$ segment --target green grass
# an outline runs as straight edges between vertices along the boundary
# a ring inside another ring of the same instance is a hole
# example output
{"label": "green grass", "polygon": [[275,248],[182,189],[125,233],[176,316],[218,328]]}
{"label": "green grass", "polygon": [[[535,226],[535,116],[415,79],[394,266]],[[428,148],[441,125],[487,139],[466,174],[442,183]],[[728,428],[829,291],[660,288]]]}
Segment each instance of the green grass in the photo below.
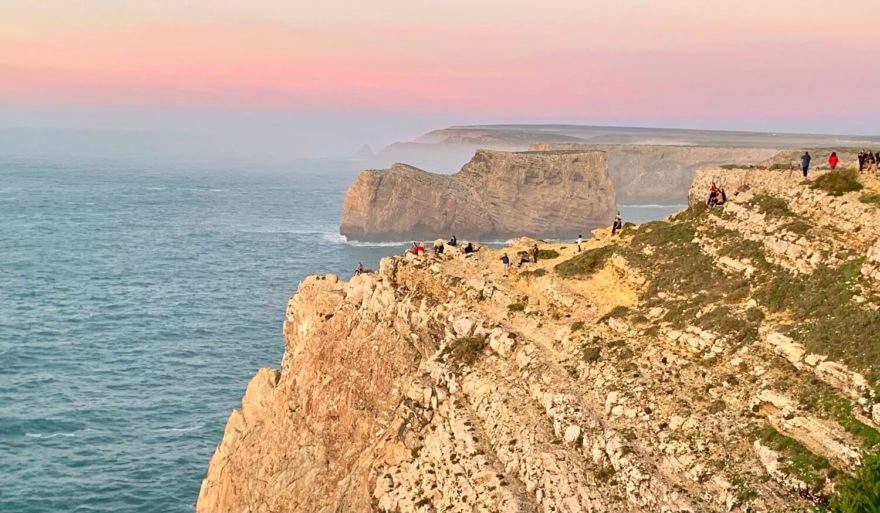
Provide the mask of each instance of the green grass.
{"label": "green grass", "polygon": [[847,169],[845,170],[830,172],[820,176],[812,182],[811,187],[813,189],[821,190],[833,196],[839,196],[845,193],[862,190],[863,186],[858,180],[858,175],[856,171]]}
{"label": "green grass", "polygon": [[567,260],[556,265],[555,270],[561,277],[566,278],[582,277],[593,273],[603,266],[608,259],[614,254],[614,246],[604,246],[585,251]]}
{"label": "green grass", "polygon": [[542,277],[546,275],[547,271],[542,268],[537,269],[520,272],[520,277],[529,279]]}
{"label": "green grass", "polygon": [[756,499],[758,495],[752,487],[749,484],[746,479],[739,475],[736,474],[731,477],[731,483],[735,486],[736,490],[735,495],[738,502],[743,503]]}
{"label": "green grass", "polygon": [[834,513],[880,513],[880,456],[874,455],[863,458],[862,466],[854,478],[840,486],[830,502],[830,510]]}
{"label": "green grass", "polygon": [[828,472],[833,468],[827,459],[813,453],[797,440],[781,434],[770,426],[757,429],[754,435],[769,447],[788,456],[791,460],[791,470],[797,477],[803,481],[815,492],[822,491],[828,479]]}
{"label": "green grass", "polygon": [[820,267],[810,275],[795,276],[781,270],[768,275],[753,296],[771,312],[786,311],[794,323],[794,327],[788,334],[806,346],[808,352],[827,355],[830,359],[863,371],[876,383],[880,370],[880,338],[874,335],[880,332],[880,312],[862,307],[852,300],[859,292],[860,269],[863,261],[860,257],[836,268]]}
{"label": "green grass", "polygon": [[754,196],[751,200],[746,203],[747,207],[765,214],[767,218],[776,219],[787,217],[796,217],[796,214],[789,209],[787,201],[783,199],[765,194],[759,194]]}
{"label": "green grass", "polygon": [[811,224],[802,219],[799,218],[794,220],[779,227],[780,230],[784,230],[800,235],[805,235],[809,230],[813,228]]}
{"label": "green grass", "polygon": [[868,192],[862,194],[859,199],[861,202],[875,206],[880,208],[880,193]]}
{"label": "green grass", "polygon": [[560,256],[556,250],[552,249],[538,249],[538,259],[541,260],[554,259]]}
{"label": "green grass", "polygon": [[711,331],[727,338],[732,341],[741,343],[758,339],[758,328],[762,318],[757,318],[753,321],[741,318],[729,307],[725,306],[719,306],[702,316],[692,320],[693,324],[703,329]]}
{"label": "green grass", "polygon": [[862,441],[863,447],[869,451],[880,451],[880,432],[858,420],[854,415],[851,401],[839,395],[829,386],[822,383],[814,383],[809,387],[805,387],[798,398],[812,411],[823,412],[832,418],[845,429]]}

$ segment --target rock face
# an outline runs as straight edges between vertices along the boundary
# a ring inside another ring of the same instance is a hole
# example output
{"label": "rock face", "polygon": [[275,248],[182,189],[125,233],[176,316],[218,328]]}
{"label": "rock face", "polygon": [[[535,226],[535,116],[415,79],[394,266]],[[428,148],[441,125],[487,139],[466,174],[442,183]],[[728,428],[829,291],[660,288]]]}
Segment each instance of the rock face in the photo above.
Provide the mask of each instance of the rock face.
{"label": "rock face", "polygon": [[[383,258],[379,271],[342,281],[331,275],[306,278],[289,302],[284,323],[285,353],[279,370],[261,369],[249,384],[240,409],[233,411],[203,481],[196,508],[198,512],[581,512],[805,512],[822,505],[858,469],[880,425],[875,328],[880,325],[880,295],[872,272],[859,272],[859,265],[876,264],[877,234],[869,226],[851,233],[834,227],[858,211],[872,224],[880,209],[861,202],[855,192],[834,198],[801,183],[787,184],[779,173],[734,171],[724,176],[726,189],[743,189],[723,207],[690,210],[665,221],[630,227],[614,238],[603,228],[578,253],[572,244],[542,244],[546,257],[500,276],[499,252],[486,249],[465,256],[453,248],[439,256]],[[824,265],[800,265],[780,241],[822,258]],[[721,170],[699,171],[691,195],[697,199]],[[535,240],[517,238],[506,251],[512,254],[532,246]]]}
{"label": "rock face", "polygon": [[624,204],[672,204],[685,202],[685,193],[693,180],[696,170],[708,167],[731,164],[738,165],[756,164],[777,155],[778,149],[762,148],[696,146],[603,144],[599,145],[575,144],[537,144],[530,148],[537,150],[597,150],[606,152],[610,177],[615,187],[619,201]]}
{"label": "rock face", "polygon": [[608,176],[604,153],[595,151],[535,152],[516,153],[478,150],[472,159],[458,173],[451,175],[432,174],[400,163],[387,170],[362,172],[349,189],[344,202],[340,232],[350,239],[374,241],[429,239],[454,235],[463,240],[482,240],[505,239],[520,235],[542,238],[571,238],[612,221],[615,213],[615,194]]}

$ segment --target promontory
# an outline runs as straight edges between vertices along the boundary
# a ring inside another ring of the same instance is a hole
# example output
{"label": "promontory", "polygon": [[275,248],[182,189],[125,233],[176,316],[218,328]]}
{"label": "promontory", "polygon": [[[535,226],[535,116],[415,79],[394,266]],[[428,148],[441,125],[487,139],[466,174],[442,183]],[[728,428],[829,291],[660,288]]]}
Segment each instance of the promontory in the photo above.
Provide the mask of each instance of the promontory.
{"label": "promontory", "polygon": [[340,233],[351,240],[378,241],[437,238],[455,235],[459,238],[478,240],[505,239],[521,235],[539,238],[571,238],[597,227],[610,224],[614,216],[616,202],[614,189],[609,176],[604,152],[576,150],[513,152],[477,150],[473,158],[457,173],[450,175],[433,174],[408,165],[396,164],[386,170],[363,171],[348,190],[344,201]]}

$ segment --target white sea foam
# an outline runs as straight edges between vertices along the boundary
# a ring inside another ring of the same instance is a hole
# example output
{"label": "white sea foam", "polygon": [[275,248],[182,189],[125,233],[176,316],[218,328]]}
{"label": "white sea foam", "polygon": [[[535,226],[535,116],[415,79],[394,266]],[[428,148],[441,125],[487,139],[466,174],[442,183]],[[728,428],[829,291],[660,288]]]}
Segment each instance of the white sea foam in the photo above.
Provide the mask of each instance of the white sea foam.
{"label": "white sea foam", "polygon": [[203,428],[205,426],[201,424],[197,424],[189,427],[175,428],[159,428],[154,431],[161,433],[174,432],[188,432]]}
{"label": "white sea foam", "polygon": [[660,208],[686,208],[689,206],[685,204],[673,204],[669,205],[657,204],[646,204],[628,205],[624,205],[622,204],[618,207],[625,208]]}
{"label": "white sea foam", "polygon": [[43,439],[48,439],[57,437],[61,436],[62,437],[74,437],[76,433],[63,433],[65,432],[47,434],[31,433],[28,432],[24,434],[27,437]]}

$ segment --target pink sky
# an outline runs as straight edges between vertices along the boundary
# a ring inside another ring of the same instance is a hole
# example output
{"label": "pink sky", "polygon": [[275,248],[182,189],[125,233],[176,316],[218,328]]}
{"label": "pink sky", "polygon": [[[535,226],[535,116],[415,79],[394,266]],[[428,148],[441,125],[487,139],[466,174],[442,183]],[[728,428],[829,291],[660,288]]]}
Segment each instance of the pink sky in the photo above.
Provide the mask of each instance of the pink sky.
{"label": "pink sky", "polygon": [[264,109],[297,112],[406,113],[505,121],[619,122],[665,126],[693,125],[744,128],[875,133],[880,110],[880,34],[877,29],[880,11],[875,0],[663,0],[557,0],[531,1],[465,0],[287,1],[162,0],[123,3],[117,0],[49,0],[3,5],[0,22],[0,107],[219,109]]}

